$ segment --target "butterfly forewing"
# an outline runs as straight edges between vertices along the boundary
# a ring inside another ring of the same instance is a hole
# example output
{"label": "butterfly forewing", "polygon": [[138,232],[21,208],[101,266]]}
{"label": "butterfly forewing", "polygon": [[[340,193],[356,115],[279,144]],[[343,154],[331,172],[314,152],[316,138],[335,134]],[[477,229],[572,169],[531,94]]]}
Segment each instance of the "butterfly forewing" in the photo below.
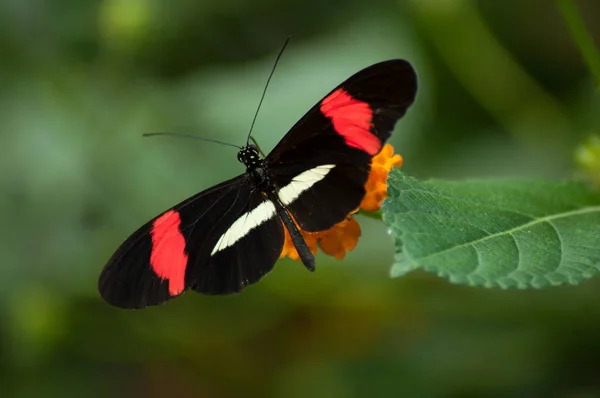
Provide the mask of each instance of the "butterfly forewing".
{"label": "butterfly forewing", "polygon": [[281,251],[283,243],[283,228],[276,214],[273,204],[251,185],[244,175],[202,192],[170,209],[148,222],[125,241],[105,266],[99,281],[99,292],[108,303],[124,308],[140,308],[160,304],[191,288],[204,294],[226,294],[240,291],[247,285],[254,283],[272,269]]}
{"label": "butterfly forewing", "polygon": [[[280,188],[292,185],[305,186],[312,183],[309,189],[305,189],[295,197],[289,197],[286,205],[302,228],[309,231],[319,231],[327,229],[340,222],[352,211],[358,207],[365,193],[364,186],[369,174],[371,158],[377,154],[390,135],[396,123],[405,113],[414,100],[417,88],[416,75],[410,64],[403,60],[390,60],[373,65],[355,74],[330,92],[303,117],[268,155],[267,160],[274,184]],[[303,173],[322,165],[334,165],[323,178],[307,181]]]}
{"label": "butterfly forewing", "polygon": [[175,206],[146,223],[129,237],[112,256],[99,277],[99,292],[106,301],[116,306],[127,308],[140,308],[162,303],[180,294],[191,286],[186,278],[186,273],[190,257],[184,233],[198,224],[208,222],[210,217],[219,216],[220,211],[210,211],[216,207],[229,207],[235,198],[236,189],[242,185],[245,179],[240,176],[200,193]]}
{"label": "butterfly forewing", "polygon": [[[371,134],[381,143],[388,139],[396,123],[406,112],[408,108],[414,101],[417,89],[416,73],[408,61],[398,59],[381,62],[370,66],[358,72],[335,88],[305,114],[280,141],[267,157],[270,164],[292,162],[295,158],[296,153],[290,153],[301,143],[312,142],[314,150],[318,148],[317,144],[328,137],[337,135],[345,144],[350,141],[350,145],[342,145],[342,152],[345,152],[345,146],[356,147],[362,136],[365,140],[361,149],[371,157],[378,152],[376,147],[370,146],[376,143]],[[332,145],[328,143],[322,151],[334,151]],[[363,130],[370,121],[369,135]]]}

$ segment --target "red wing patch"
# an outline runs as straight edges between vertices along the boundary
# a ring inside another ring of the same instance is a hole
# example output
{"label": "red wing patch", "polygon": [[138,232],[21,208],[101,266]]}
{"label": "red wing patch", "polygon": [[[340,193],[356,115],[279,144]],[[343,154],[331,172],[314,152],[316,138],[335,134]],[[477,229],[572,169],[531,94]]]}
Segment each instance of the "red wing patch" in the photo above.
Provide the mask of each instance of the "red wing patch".
{"label": "red wing patch", "polygon": [[347,145],[362,150],[372,156],[376,154],[380,151],[382,144],[378,137],[371,133],[373,113],[368,103],[357,100],[347,93],[343,88],[339,88],[332,93],[321,102],[320,109],[325,116],[331,119],[333,126],[337,133],[343,136]]}
{"label": "red wing patch", "polygon": [[185,285],[185,274],[188,257],[185,251],[185,240],[179,229],[181,220],[178,212],[169,210],[155,220],[151,231],[152,243],[152,249],[150,257],[150,263],[155,273],[163,280],[168,280],[168,288],[170,296],[176,296],[183,292]]}

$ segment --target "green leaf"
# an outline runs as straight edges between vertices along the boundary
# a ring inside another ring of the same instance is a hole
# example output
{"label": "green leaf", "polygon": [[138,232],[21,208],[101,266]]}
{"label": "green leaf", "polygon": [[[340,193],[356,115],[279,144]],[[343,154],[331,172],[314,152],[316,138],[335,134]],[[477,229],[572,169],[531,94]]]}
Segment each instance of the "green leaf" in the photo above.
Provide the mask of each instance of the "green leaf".
{"label": "green leaf", "polygon": [[600,194],[583,184],[575,182],[555,182],[535,180],[477,180],[454,182],[437,180],[421,181],[404,175],[398,168],[390,173],[388,181],[388,196],[382,208],[384,221],[389,227],[396,243],[396,254],[391,276],[397,277],[419,268],[447,278],[452,282],[476,286],[514,288],[542,287],[567,283],[576,284],[598,273],[600,269]]}

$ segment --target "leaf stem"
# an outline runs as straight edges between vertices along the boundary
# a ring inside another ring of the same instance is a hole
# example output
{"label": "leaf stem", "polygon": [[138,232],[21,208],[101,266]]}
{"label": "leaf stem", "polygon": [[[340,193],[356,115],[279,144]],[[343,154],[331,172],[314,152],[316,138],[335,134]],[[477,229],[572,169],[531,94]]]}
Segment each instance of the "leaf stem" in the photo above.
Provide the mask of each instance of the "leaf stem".
{"label": "leaf stem", "polygon": [[572,0],[557,0],[558,7],[563,15],[567,26],[571,33],[572,37],[593,77],[598,90],[600,90],[600,54],[597,49],[591,36],[588,31],[577,7]]}

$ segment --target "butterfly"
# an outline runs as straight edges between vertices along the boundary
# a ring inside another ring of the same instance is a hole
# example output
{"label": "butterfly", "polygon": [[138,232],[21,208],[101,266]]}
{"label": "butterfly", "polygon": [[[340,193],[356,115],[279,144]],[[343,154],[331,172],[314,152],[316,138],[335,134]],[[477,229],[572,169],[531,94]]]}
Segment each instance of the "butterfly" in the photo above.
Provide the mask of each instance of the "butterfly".
{"label": "butterfly", "polygon": [[397,59],[374,64],[356,73],[331,91],[299,120],[266,157],[262,158],[256,145],[248,144],[240,149],[237,159],[247,167],[245,173],[207,189],[183,201],[150,220],[126,239],[108,261],[100,275],[98,285],[101,298],[114,306],[131,309],[161,304],[191,289],[202,294],[229,294],[239,292],[246,286],[255,283],[273,269],[284,245],[284,227],[288,231],[304,265],[310,270],[315,270],[315,260],[298,228],[309,232],[324,231],[345,219],[362,201],[372,159],[390,136],[395,125],[414,101],[417,89],[416,73],[408,61]]}

